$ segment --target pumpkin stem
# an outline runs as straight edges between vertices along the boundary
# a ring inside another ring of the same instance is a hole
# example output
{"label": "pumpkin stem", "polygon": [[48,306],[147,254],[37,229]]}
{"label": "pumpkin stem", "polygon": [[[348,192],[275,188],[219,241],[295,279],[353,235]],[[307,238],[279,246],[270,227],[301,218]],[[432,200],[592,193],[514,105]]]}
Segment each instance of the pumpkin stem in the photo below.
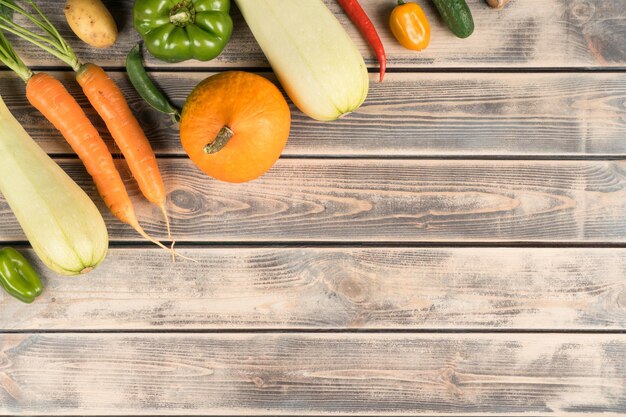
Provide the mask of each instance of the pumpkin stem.
{"label": "pumpkin stem", "polygon": [[204,152],[207,154],[213,154],[219,152],[229,141],[234,135],[234,133],[228,126],[224,126],[219,132],[216,137],[211,143],[207,144],[204,148]]}

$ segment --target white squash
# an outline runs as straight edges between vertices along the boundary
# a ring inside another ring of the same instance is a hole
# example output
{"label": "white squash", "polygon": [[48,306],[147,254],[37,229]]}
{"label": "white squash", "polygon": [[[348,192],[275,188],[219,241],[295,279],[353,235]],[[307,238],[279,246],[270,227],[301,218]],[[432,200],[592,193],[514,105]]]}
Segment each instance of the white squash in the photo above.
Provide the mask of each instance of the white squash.
{"label": "white squash", "polygon": [[283,87],[293,102],[302,112],[315,119],[323,121],[331,121],[355,110],[363,103],[367,95],[369,86],[369,76],[362,56],[340,23],[321,0],[235,0],[238,6]]}
{"label": "white squash", "polygon": [[36,253],[49,268],[63,275],[75,275],[91,271],[105,258],[108,247],[108,235],[105,223],[98,209],[87,195],[36,143],[13,116],[0,97],[0,190],[16,217]]}

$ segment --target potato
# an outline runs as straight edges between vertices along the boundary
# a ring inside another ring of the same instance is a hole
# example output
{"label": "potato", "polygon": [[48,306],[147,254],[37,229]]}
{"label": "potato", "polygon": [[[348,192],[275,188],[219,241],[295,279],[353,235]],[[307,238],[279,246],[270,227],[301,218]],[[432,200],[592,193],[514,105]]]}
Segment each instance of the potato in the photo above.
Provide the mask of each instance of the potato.
{"label": "potato", "polygon": [[71,29],[81,40],[88,44],[97,48],[105,48],[109,47],[115,43],[117,36],[117,26],[112,16],[109,11],[100,0],[68,0],[64,9],[66,18]]}

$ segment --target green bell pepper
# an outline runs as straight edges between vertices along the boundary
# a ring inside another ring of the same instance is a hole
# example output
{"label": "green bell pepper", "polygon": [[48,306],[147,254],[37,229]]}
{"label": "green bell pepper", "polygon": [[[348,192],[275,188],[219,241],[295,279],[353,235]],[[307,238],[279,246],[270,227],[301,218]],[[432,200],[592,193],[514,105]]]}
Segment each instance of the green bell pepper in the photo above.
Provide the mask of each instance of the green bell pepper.
{"label": "green bell pepper", "polygon": [[38,275],[25,258],[17,251],[11,248],[5,248],[0,251],[0,284],[9,294],[23,302],[30,303],[38,296],[42,293],[43,286]]}
{"label": "green bell pepper", "polygon": [[232,20],[229,14],[230,6],[230,0],[136,0],[134,4],[134,24],[135,28],[143,38],[148,51],[157,58],[164,61],[173,63],[193,59],[204,61],[212,60],[219,55],[229,41],[233,28]]}

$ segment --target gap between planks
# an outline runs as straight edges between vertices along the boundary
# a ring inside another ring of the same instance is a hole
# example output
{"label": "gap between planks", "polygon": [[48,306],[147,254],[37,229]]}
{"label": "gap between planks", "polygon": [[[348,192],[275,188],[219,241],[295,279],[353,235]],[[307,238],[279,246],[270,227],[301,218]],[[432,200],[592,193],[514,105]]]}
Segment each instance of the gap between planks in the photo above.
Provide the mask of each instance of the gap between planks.
{"label": "gap between planks", "polygon": [[[443,74],[447,73],[456,74],[540,74],[544,73],[567,74],[612,73],[619,74],[626,73],[626,66],[612,67],[434,67],[397,67],[387,68],[386,74]],[[273,72],[269,65],[258,67],[212,67],[208,68],[198,67],[186,67],[176,73],[182,74],[211,73],[217,73],[229,71],[243,71],[255,73],[262,75]],[[31,70],[38,72],[64,72],[73,73],[64,66],[30,66]],[[145,69],[150,74],[157,75],[163,73],[174,73],[172,66],[152,66]],[[108,73],[126,73],[126,68],[122,66],[101,66]],[[378,75],[377,67],[368,67],[368,74]],[[12,73],[12,70],[1,66],[0,72]],[[378,82],[376,77],[372,77],[374,82]]]}

